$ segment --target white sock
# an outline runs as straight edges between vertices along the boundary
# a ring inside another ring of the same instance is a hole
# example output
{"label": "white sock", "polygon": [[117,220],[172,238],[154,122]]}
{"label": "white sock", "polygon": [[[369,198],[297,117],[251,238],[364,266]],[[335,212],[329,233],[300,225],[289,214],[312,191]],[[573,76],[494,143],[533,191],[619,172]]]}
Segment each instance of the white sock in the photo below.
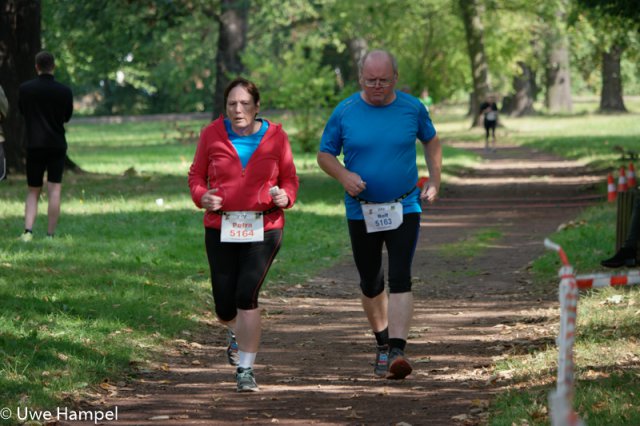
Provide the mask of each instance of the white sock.
{"label": "white sock", "polygon": [[257,355],[257,353],[251,353],[242,351],[238,351],[239,357],[239,362],[238,367],[243,368],[253,368],[254,363]]}

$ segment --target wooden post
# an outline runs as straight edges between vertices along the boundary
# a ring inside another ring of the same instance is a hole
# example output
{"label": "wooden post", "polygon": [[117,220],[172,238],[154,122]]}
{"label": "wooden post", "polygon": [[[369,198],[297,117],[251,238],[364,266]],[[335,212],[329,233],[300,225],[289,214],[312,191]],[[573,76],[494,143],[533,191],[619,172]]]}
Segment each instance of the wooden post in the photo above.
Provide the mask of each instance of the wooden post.
{"label": "wooden post", "polygon": [[617,197],[617,207],[616,230],[616,252],[619,250],[625,241],[630,227],[633,205],[634,205],[635,199],[638,195],[638,191],[635,189],[624,192],[618,192]]}

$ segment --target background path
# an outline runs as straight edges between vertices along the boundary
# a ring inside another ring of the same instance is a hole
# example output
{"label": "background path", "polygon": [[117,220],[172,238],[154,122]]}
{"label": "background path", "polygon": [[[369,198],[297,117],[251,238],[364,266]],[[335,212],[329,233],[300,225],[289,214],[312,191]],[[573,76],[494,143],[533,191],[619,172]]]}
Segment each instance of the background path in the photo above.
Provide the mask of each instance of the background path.
{"label": "background path", "polygon": [[[415,371],[404,381],[393,382],[372,377],[374,342],[360,306],[356,271],[350,259],[306,282],[273,291],[261,302],[264,310],[263,340],[256,370],[261,391],[254,394],[236,394],[233,368],[226,364],[224,331],[212,321],[199,336],[185,336],[169,349],[166,362],[151,370],[141,370],[137,378],[127,383],[108,384],[97,390],[93,403],[103,408],[118,407],[119,421],[107,424],[126,425],[312,425],[419,425],[482,424],[489,399],[508,382],[508,375],[495,376],[490,369],[496,360],[508,353],[523,353],[554,343],[546,325],[557,317],[555,286],[543,294],[531,287],[530,262],[543,252],[542,240],[563,223],[574,218],[583,207],[604,198],[592,192],[602,176],[593,176],[581,165],[519,147],[502,147],[495,153],[484,154],[481,146],[463,145],[484,155],[486,160],[478,169],[468,171],[445,185],[441,200],[423,213],[421,238],[414,263],[415,317],[407,350]],[[443,255],[443,246],[468,240],[480,231],[490,229],[503,234],[478,256]]]}

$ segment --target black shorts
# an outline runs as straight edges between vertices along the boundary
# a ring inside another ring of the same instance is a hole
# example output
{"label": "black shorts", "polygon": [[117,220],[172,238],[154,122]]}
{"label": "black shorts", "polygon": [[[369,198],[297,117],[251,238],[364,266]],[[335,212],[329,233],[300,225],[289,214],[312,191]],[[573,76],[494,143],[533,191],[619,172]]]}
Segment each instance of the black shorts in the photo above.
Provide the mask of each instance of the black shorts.
{"label": "black shorts", "polygon": [[26,159],[27,184],[31,187],[42,187],[45,170],[47,173],[47,181],[50,183],[61,183],[63,175],[66,153],[66,149],[50,149],[45,148],[41,149],[28,149]]}
{"label": "black shorts", "polygon": [[489,130],[490,129],[496,129],[497,125],[497,120],[489,120],[485,119],[484,121],[484,125],[485,129]]}

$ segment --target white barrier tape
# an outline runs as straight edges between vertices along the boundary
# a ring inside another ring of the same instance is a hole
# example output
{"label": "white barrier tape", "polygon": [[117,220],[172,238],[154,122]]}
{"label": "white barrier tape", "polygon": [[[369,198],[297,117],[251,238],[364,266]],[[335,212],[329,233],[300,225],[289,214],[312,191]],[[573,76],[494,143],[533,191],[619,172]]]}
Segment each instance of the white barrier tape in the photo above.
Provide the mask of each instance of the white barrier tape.
{"label": "white barrier tape", "polygon": [[576,280],[579,289],[599,288],[613,286],[635,285],[640,284],[640,270],[634,270],[623,274],[608,274],[604,273],[583,275],[577,275]]}

